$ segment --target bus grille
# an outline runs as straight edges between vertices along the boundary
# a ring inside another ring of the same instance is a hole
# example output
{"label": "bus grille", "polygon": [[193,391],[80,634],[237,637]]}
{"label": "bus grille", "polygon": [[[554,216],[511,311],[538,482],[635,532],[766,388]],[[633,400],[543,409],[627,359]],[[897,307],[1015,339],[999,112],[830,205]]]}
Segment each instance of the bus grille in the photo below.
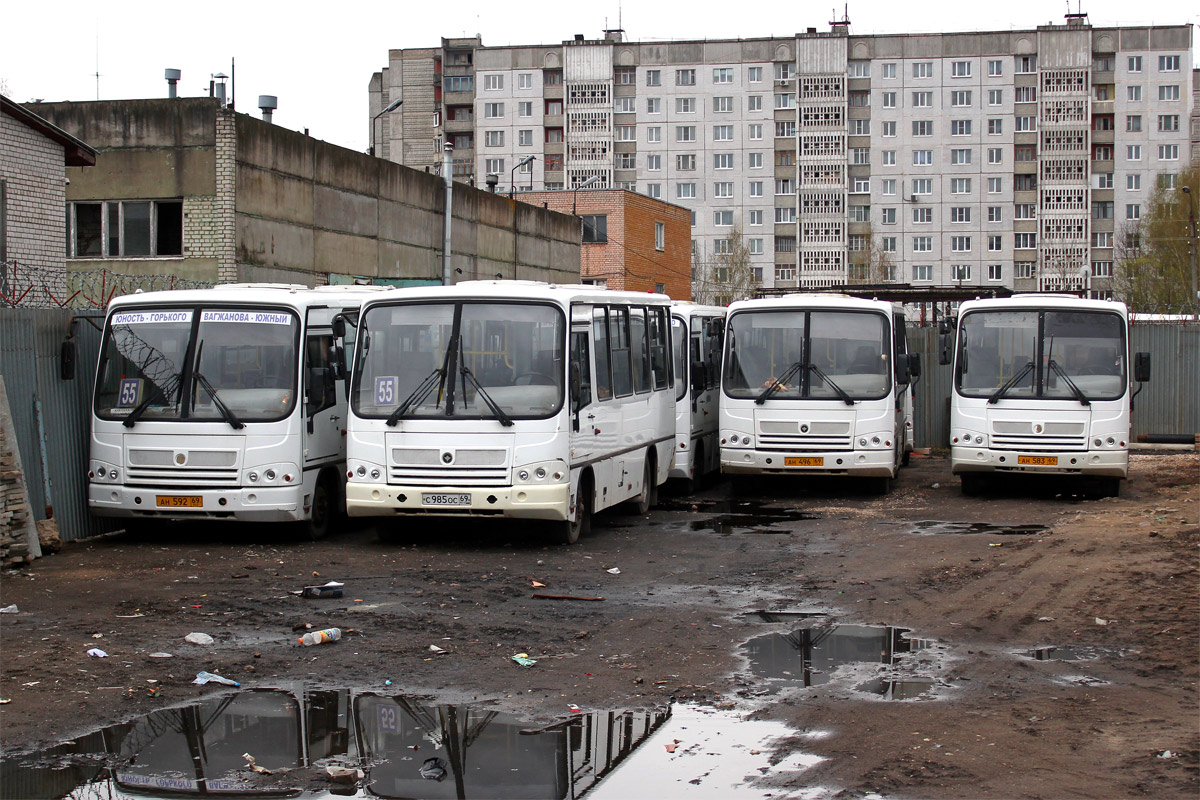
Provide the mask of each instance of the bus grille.
{"label": "bus grille", "polygon": [[1050,422],[1040,423],[1023,420],[997,420],[992,423],[992,431],[991,444],[998,449],[1005,449],[1033,451],[1075,450],[1087,450],[1086,426],[1084,422]]}
{"label": "bus grille", "polygon": [[823,450],[852,450],[852,438],[850,434],[850,423],[841,421],[809,422],[790,420],[760,420],[756,449],[792,451],[799,452]]}
{"label": "bus grille", "polygon": [[480,487],[505,486],[511,482],[507,450],[495,448],[403,448],[395,447],[390,450],[389,483],[422,486],[447,486]]}
{"label": "bus grille", "polygon": [[[154,449],[132,448],[128,451],[128,463],[126,471],[126,483],[132,485],[146,485],[180,487],[197,486],[236,486],[239,482],[239,471],[237,467],[238,453],[233,450],[199,450],[183,451],[168,449]],[[180,464],[175,460],[182,454],[184,463]]]}

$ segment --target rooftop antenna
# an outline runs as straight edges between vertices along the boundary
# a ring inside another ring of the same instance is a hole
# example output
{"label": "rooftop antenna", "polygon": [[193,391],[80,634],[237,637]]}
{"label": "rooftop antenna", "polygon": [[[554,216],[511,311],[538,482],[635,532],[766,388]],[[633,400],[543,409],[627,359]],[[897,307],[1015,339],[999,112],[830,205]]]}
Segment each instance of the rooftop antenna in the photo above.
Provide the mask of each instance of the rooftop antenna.
{"label": "rooftop antenna", "polygon": [[94,75],[96,82],[96,100],[99,101],[100,97],[100,84],[99,61],[99,31],[98,18],[97,20],[95,50],[95,71]]}

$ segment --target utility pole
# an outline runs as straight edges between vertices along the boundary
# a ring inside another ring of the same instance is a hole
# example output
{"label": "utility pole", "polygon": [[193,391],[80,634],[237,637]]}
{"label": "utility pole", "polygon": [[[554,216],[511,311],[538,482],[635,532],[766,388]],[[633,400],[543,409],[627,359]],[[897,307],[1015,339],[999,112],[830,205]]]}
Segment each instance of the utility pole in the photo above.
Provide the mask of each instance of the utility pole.
{"label": "utility pole", "polygon": [[1193,315],[1200,316],[1200,288],[1198,282],[1197,252],[1198,248],[1197,233],[1197,226],[1195,214],[1196,200],[1193,196],[1190,187],[1184,185],[1181,190],[1187,195],[1189,203],[1189,238],[1188,243],[1191,277],[1191,292],[1190,303]]}
{"label": "utility pole", "polygon": [[444,237],[443,246],[443,285],[450,285],[452,281],[451,259],[452,239],[452,153],[454,144],[447,140],[443,146],[443,161],[442,166],[445,188]]}

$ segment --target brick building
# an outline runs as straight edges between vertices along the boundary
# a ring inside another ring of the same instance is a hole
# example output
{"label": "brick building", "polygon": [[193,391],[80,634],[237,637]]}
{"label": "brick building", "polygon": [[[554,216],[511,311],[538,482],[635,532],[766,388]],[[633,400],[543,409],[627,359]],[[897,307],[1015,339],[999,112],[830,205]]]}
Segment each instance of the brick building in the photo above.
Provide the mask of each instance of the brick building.
{"label": "brick building", "polygon": [[516,199],[564,213],[578,215],[582,221],[581,279],[584,283],[602,285],[613,289],[662,292],[677,300],[691,300],[691,214],[688,209],[625,190],[585,190],[579,191],[520,192],[514,195]]}
{"label": "brick building", "polygon": [[[440,177],[342,148],[237,112],[211,97],[42,104],[29,106],[62,129],[96,146],[95,167],[85,173],[68,169],[71,183],[52,205],[55,224],[41,235],[65,262],[70,278],[79,285],[101,273],[122,293],[139,287],[165,288],[163,275],[175,286],[237,281],[269,281],[311,285],[354,282],[405,285],[442,283],[445,188]],[[569,217],[516,203],[461,183],[454,184],[452,260],[453,280],[489,277],[500,271],[507,277],[560,282],[578,281],[580,245],[577,222]]]}
{"label": "brick building", "polygon": [[[9,303],[24,294],[29,304],[47,305],[66,296],[63,211],[67,188],[67,167],[85,168],[96,164],[96,151],[82,141],[7,98],[0,95],[0,292]],[[29,287],[38,288],[38,292],[25,294]]]}

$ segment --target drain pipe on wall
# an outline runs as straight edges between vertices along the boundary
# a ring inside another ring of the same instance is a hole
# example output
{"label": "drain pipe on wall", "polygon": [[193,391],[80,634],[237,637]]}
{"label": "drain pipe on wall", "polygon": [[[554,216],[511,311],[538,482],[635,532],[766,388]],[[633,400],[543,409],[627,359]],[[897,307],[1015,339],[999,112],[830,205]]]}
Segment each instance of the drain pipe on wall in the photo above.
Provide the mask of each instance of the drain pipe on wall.
{"label": "drain pipe on wall", "polygon": [[452,281],[451,260],[452,236],[452,159],[453,143],[448,141],[443,146],[443,157],[442,170],[445,184],[443,262],[443,272],[442,279],[443,285],[450,285]]}

